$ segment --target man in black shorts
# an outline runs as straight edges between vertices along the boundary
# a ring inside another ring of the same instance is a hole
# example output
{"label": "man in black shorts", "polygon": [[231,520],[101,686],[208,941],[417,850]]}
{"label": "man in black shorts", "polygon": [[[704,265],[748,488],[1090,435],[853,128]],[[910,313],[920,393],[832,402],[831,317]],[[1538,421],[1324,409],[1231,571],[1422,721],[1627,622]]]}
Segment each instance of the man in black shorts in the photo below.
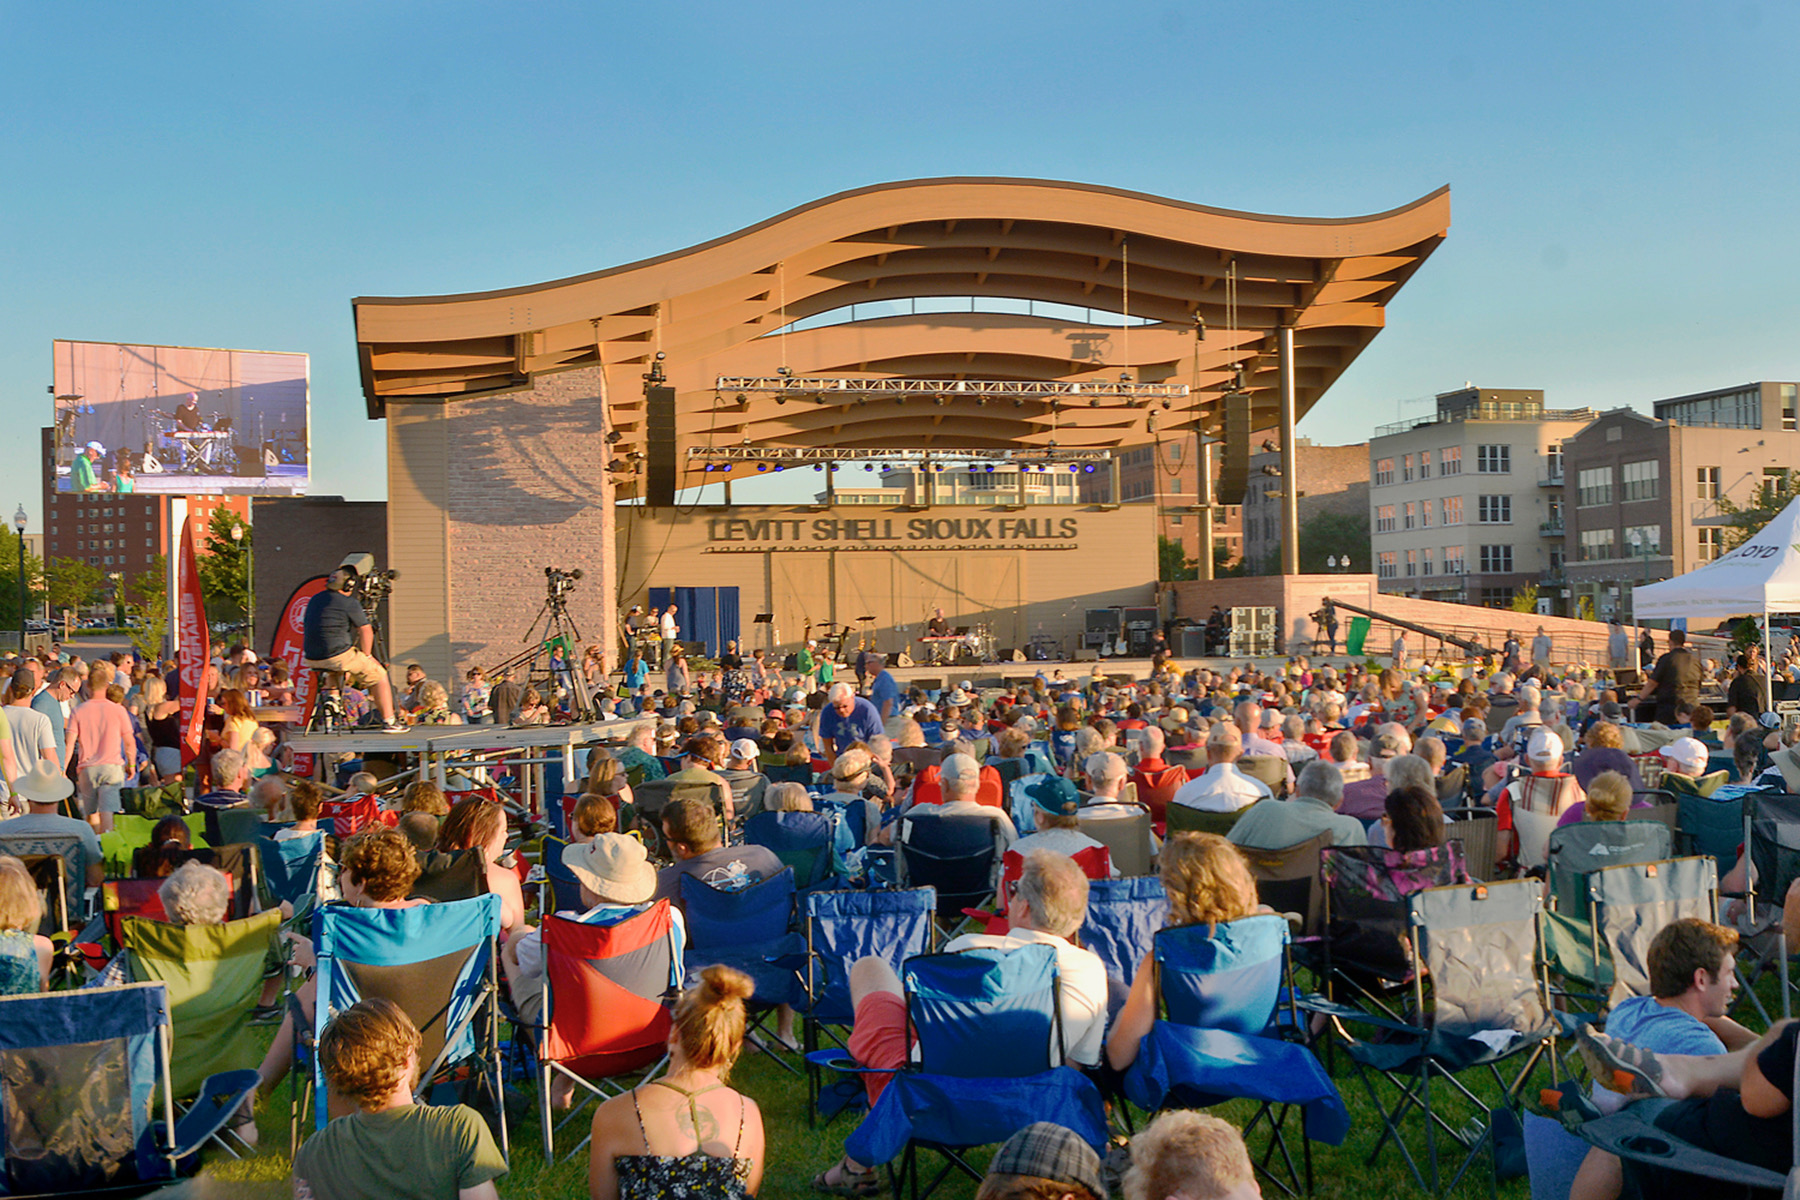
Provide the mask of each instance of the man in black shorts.
{"label": "man in black shorts", "polygon": [[340,671],[348,684],[365,689],[373,696],[385,730],[392,732],[404,731],[408,727],[396,720],[392,687],[387,672],[373,656],[373,628],[361,605],[351,598],[361,566],[365,569],[374,565],[369,555],[350,555],[329,577],[326,589],[310,599],[303,617],[303,663],[317,671]]}
{"label": "man in black shorts", "polygon": [[[1654,1125],[1701,1149],[1785,1175],[1793,1165],[1792,1107],[1796,1046],[1800,1041],[1800,1023],[1784,1019],[1748,1047],[1726,1054],[1701,1056],[1654,1053],[1583,1027],[1578,1034],[1580,1048],[1597,1082],[1634,1096],[1665,1096],[1675,1100],[1655,1116]],[[1652,1168],[1627,1162],[1627,1180],[1645,1200],[1690,1200],[1698,1196],[1738,1196],[1745,1190],[1659,1166]]]}

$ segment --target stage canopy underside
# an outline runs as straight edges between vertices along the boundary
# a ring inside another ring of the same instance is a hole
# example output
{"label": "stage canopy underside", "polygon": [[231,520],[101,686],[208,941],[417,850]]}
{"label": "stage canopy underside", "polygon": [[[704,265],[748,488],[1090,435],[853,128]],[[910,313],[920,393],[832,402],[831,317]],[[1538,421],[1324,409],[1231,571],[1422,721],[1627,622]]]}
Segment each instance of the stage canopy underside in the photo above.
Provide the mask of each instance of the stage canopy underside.
{"label": "stage canopy underside", "polygon": [[[828,197],[717,240],[649,260],[554,282],[477,294],[353,300],[365,398],[373,419],[391,403],[439,402],[526,386],[540,373],[604,365],[606,414],[622,458],[646,451],[644,375],[658,352],[676,397],[675,434],[682,472],[700,470],[694,447],[1088,450],[1143,444],[1181,432],[1221,435],[1225,394],[1248,393],[1253,429],[1275,428],[1279,413],[1278,328],[1292,328],[1296,416],[1303,416],[1382,328],[1386,306],[1449,230],[1448,188],[1383,214],[1339,219],[1278,217],[1229,211],[1098,186],[1032,180],[951,178],[876,185]],[[796,377],[1165,383],[1192,389],[1166,411],[1158,401],[1076,398],[986,401],[950,395],[881,400],[718,390],[720,376],[774,376],[785,369]],[[948,298],[1006,302],[1023,311],[895,312],[896,306]],[[641,493],[643,476],[617,476],[620,497]],[[829,314],[834,323],[792,330],[792,324]],[[875,316],[851,308],[880,303]]]}

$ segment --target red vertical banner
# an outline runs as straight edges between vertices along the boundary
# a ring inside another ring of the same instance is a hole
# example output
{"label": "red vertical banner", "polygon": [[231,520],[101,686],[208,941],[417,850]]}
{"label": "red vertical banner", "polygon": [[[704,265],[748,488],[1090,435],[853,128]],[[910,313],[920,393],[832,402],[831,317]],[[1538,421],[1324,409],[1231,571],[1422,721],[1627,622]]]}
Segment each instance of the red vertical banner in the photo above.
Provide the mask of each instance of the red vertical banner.
{"label": "red vertical banner", "polygon": [[[269,659],[286,663],[302,717],[301,729],[313,698],[316,676],[312,668],[303,665],[304,615],[310,600],[325,590],[329,577],[321,575],[306,580],[296,588],[284,606],[270,645]],[[296,754],[293,766],[294,773],[308,777],[312,771],[311,754]]]}
{"label": "red vertical banner", "polygon": [[180,717],[182,730],[182,755],[184,766],[199,757],[206,708],[205,701],[206,670],[210,657],[210,641],[197,565],[192,517],[184,521],[179,541],[178,593],[175,599],[175,617],[180,635],[178,656]]}

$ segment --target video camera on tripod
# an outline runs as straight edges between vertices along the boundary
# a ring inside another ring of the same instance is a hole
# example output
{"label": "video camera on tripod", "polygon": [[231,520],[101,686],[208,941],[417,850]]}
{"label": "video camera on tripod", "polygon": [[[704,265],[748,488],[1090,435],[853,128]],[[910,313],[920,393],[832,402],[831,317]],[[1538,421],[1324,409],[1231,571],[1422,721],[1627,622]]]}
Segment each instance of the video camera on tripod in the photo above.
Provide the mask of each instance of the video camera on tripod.
{"label": "video camera on tripod", "polygon": [[350,591],[364,610],[372,619],[378,606],[391,595],[394,581],[398,578],[398,570],[376,570],[374,556],[366,552],[359,552],[347,556],[339,566],[354,571],[355,578]]}
{"label": "video camera on tripod", "polygon": [[547,601],[559,609],[566,605],[568,595],[574,590],[575,584],[584,577],[581,569],[566,571],[557,568],[546,566],[544,572],[546,577]]}

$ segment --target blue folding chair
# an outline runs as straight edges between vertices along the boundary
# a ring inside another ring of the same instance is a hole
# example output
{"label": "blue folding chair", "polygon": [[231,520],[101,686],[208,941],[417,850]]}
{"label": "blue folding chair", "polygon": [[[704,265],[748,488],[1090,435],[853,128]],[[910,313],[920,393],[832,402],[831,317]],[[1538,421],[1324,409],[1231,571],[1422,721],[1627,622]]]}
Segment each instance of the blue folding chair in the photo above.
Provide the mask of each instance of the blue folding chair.
{"label": "blue folding chair", "polygon": [[263,879],[272,898],[276,901],[286,901],[298,910],[309,897],[316,897],[321,868],[324,857],[324,831],[318,831],[311,834],[277,841],[273,837],[258,838]]}
{"label": "blue folding chair", "polygon": [[[807,1062],[809,1123],[815,1123],[821,1110],[822,1074],[828,1066],[817,1059],[822,1038],[830,1037],[838,1046],[855,1017],[849,985],[849,970],[861,957],[880,956],[898,973],[907,958],[929,952],[934,945],[937,896],[931,888],[812,892],[800,898],[805,959],[798,967],[803,987],[796,1008],[802,1017],[802,1038]],[[838,1100],[826,1114],[828,1120],[860,1101],[862,1090],[860,1082],[833,1090]]]}
{"label": "blue folding chair", "polygon": [[1157,931],[1164,925],[1168,902],[1165,888],[1157,876],[1141,876],[1089,881],[1088,903],[1078,936],[1080,944],[1100,958],[1106,969],[1109,993],[1109,1015],[1115,1015],[1122,1004],[1138,968],[1150,951]]}
{"label": "blue folding chair", "polygon": [[[1055,951],[1048,945],[1032,944],[1012,950],[982,949],[909,958],[902,973],[908,1021],[918,1036],[909,1064],[891,1079],[867,1117],[845,1143],[846,1155],[861,1163],[886,1165],[896,1200],[904,1189],[924,1200],[955,1170],[978,1182],[983,1177],[964,1157],[970,1149],[1000,1142],[1034,1121],[1047,1120],[1070,1128],[1101,1153],[1108,1135],[1101,1097],[1094,1084],[1076,1068],[1064,1065]],[[934,1151],[945,1161],[930,1182],[921,1188],[920,1148]]]}
{"label": "blue folding chair", "polygon": [[[1265,913],[1214,926],[1194,925],[1160,930],[1155,936],[1153,959],[1161,1016],[1143,1040],[1122,1084],[1127,1099],[1150,1113],[1169,1106],[1204,1107],[1229,1099],[1248,1098],[1261,1103],[1243,1131],[1247,1140],[1266,1121],[1271,1135],[1255,1168],[1286,1193],[1298,1194],[1302,1181],[1286,1142],[1284,1127],[1289,1107],[1300,1104],[1304,1115],[1303,1155],[1306,1191],[1312,1188],[1311,1140],[1341,1144],[1350,1121],[1338,1090],[1308,1047],[1281,1039],[1282,1028],[1297,1031],[1287,979],[1288,926],[1285,917]],[[1285,1171],[1285,1179],[1269,1168],[1278,1151]],[[1288,998],[1287,1021],[1277,1019],[1283,997]]]}
{"label": "blue folding chair", "polygon": [[226,1127],[258,1082],[255,1070],[226,1072],[206,1080],[194,1105],[177,1118],[170,1075],[170,1009],[165,984],[155,983],[0,997],[0,1112],[0,1167],[9,1197],[62,1196],[127,1189],[138,1191],[171,1181],[198,1165],[198,1151],[213,1141],[235,1155]]}
{"label": "blue folding chair", "polygon": [[802,890],[826,884],[832,876],[832,857],[835,823],[831,813],[811,812],[764,811],[753,815],[744,825],[744,840],[747,844],[763,846],[775,854],[793,873],[796,888]]}
{"label": "blue folding chair", "polygon": [[793,964],[803,949],[803,941],[791,932],[795,897],[794,872],[790,867],[741,891],[721,891],[694,877],[684,875],[679,878],[679,897],[686,920],[688,940],[683,962],[688,986],[692,986],[706,967],[717,964],[732,967],[752,977],[755,989],[748,1005],[753,1035],[750,1042],[792,1075],[800,1072],[767,1044],[766,1020],[777,1006],[801,1000],[800,981]]}
{"label": "blue folding chair", "polygon": [[1709,855],[1723,864],[1722,871],[1735,863],[1738,849],[1744,840],[1745,797],[1721,800],[1680,790],[1677,794],[1677,831],[1683,840],[1686,853]]}
{"label": "blue folding chair", "polygon": [[[335,1014],[365,998],[382,996],[402,1007],[422,1035],[420,1076],[415,1096],[422,1102],[445,1070],[478,1057],[484,1060],[471,1077],[478,1087],[489,1086],[503,1154],[509,1152],[503,1097],[503,1070],[498,1031],[497,939],[500,929],[500,897],[493,895],[403,909],[372,909],[330,904],[314,913],[313,941],[317,961],[314,1042]],[[315,1125],[322,1129],[327,1121],[326,1081],[314,1055]]]}
{"label": "blue folding chair", "polygon": [[996,818],[982,813],[942,815],[927,808],[925,812],[914,811],[901,819],[894,843],[910,885],[935,888],[938,898],[938,915],[948,937],[956,934],[965,919],[964,909],[978,906],[993,897],[997,875]]}
{"label": "blue folding chair", "polygon": [[540,863],[544,871],[547,894],[540,902],[540,912],[548,914],[585,911],[587,906],[581,903],[580,882],[563,862],[563,851],[572,843],[568,838],[552,834],[545,834],[540,843]]}

